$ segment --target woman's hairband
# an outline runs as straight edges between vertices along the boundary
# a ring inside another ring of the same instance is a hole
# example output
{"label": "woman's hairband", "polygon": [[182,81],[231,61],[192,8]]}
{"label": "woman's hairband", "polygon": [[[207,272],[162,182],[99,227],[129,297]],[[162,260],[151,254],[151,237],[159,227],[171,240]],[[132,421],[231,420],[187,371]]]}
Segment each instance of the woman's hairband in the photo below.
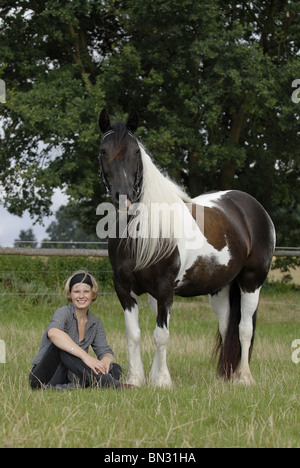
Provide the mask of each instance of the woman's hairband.
{"label": "woman's hairband", "polygon": [[69,291],[71,292],[72,287],[76,284],[81,283],[83,283],[89,285],[92,289],[93,285],[92,280],[89,274],[85,273],[80,273],[72,277],[71,282],[70,280]]}

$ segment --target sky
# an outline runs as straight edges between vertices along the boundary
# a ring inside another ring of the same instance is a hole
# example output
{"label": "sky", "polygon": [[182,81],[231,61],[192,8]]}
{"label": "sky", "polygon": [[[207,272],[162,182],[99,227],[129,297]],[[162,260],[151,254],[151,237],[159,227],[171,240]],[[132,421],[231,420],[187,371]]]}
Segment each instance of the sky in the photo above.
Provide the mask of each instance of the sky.
{"label": "sky", "polygon": [[[23,216],[19,217],[11,214],[0,204],[0,247],[14,247],[14,241],[19,238],[20,230],[27,230],[31,228],[39,244],[43,240],[48,237],[46,231],[47,228],[51,222],[55,220],[55,215],[43,218],[43,225],[38,224],[34,224],[34,219],[31,219],[27,211]],[[60,189],[56,189],[53,194],[51,211],[55,213],[61,205],[67,204],[67,198]],[[0,79],[0,103],[5,103],[5,83]],[[0,135],[2,130],[2,125],[0,121]]]}
{"label": "sky", "polygon": [[[31,219],[28,213],[25,213],[22,218],[11,214],[0,204],[0,247],[13,247],[15,239],[18,239],[21,230],[27,230],[31,228],[35,236],[39,243],[47,237],[46,229],[53,220],[55,220],[55,215],[43,219],[44,226],[38,224],[34,225],[34,220]],[[67,198],[60,190],[56,190],[53,196],[52,203],[52,211],[55,213],[61,205],[66,204]]]}

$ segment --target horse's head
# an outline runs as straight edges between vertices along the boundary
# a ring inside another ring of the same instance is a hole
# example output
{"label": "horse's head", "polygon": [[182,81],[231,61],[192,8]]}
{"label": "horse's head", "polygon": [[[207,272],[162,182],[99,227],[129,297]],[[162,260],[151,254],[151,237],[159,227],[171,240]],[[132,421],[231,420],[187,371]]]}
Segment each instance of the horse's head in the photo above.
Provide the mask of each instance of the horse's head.
{"label": "horse's head", "polygon": [[99,122],[100,129],[102,133],[102,139],[99,157],[103,181],[107,190],[111,195],[114,204],[118,210],[127,210],[131,204],[137,201],[140,195],[143,172],[140,148],[137,140],[134,134],[138,126],[138,117],[135,111],[131,112],[126,123],[119,122],[111,126],[109,116],[104,108],[100,115]]}

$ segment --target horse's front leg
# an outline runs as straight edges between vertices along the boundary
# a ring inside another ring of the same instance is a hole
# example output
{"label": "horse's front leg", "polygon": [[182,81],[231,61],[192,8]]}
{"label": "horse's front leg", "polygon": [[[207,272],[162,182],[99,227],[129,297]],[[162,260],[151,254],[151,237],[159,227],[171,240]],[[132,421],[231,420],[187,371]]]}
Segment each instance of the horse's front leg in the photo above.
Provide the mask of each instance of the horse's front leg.
{"label": "horse's front leg", "polygon": [[167,305],[162,301],[158,300],[158,304],[157,311],[158,309],[157,322],[156,327],[154,333],[154,340],[156,347],[156,353],[153,364],[150,374],[150,384],[154,386],[166,388],[171,388],[172,382],[170,374],[167,365],[167,361],[166,354],[170,336],[169,329],[169,324],[171,308],[171,305]]}
{"label": "horse's front leg", "polygon": [[145,378],[143,366],[141,358],[140,346],[141,334],[139,324],[139,311],[137,301],[137,297],[131,293],[132,300],[131,305],[127,305],[124,309],[125,320],[126,328],[126,335],[128,347],[129,361],[129,367],[127,379],[127,383],[136,386],[141,386],[145,384]]}

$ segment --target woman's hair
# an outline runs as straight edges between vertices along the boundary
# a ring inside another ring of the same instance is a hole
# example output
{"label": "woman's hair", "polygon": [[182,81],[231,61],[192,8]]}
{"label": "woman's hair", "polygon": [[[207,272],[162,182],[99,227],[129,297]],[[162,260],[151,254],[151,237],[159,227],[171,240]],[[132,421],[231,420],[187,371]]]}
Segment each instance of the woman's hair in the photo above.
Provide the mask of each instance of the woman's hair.
{"label": "woman's hair", "polygon": [[71,296],[71,292],[73,285],[71,285],[72,280],[75,276],[80,275],[82,276],[78,282],[79,283],[83,283],[92,284],[92,289],[93,301],[97,301],[96,300],[98,296],[98,285],[96,279],[84,269],[80,269],[80,270],[75,271],[67,280],[65,284],[65,289],[64,287],[66,297],[70,302],[72,301]]}

